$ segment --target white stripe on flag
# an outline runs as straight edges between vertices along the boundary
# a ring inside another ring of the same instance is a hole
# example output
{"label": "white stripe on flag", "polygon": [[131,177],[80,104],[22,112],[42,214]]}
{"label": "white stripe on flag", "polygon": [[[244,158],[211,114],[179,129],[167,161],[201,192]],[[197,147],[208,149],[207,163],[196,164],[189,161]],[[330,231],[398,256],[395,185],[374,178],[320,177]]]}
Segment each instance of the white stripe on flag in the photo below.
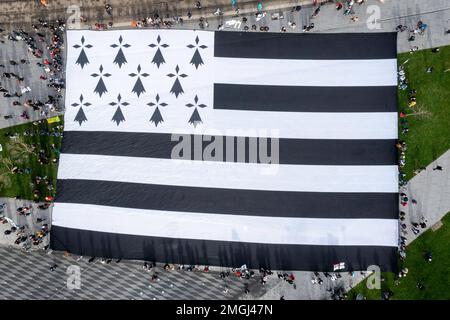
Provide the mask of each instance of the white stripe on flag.
{"label": "white stripe on flag", "polygon": [[[82,125],[72,120],[75,116],[76,108],[68,109],[65,116],[65,131],[98,131],[174,133],[179,134],[206,133],[226,135],[242,135],[252,137],[272,137],[300,139],[397,139],[398,134],[397,127],[397,113],[305,113],[283,112],[246,111],[213,110],[209,109],[201,110],[202,123],[195,128],[188,123],[189,116],[178,112],[178,108],[168,108],[164,110],[165,122],[156,127],[148,121],[149,113],[147,108],[137,107],[131,112],[126,113],[126,121],[117,126],[109,117],[105,116],[105,107],[93,105],[85,112],[89,120]],[[235,133],[239,131],[243,133]]]}
{"label": "white stripe on flag", "polygon": [[286,191],[329,192],[398,192],[398,166],[327,166],[305,165],[270,165],[247,163],[238,163],[207,161],[196,161],[165,159],[132,157],[71,154],[61,154],[60,163],[58,173],[58,179],[79,179],[137,183],[216,188]]}
{"label": "white stripe on flag", "polygon": [[239,84],[267,85],[304,86],[337,86],[341,87],[352,86],[393,86],[397,85],[397,59],[352,60],[300,60],[278,59],[253,59],[231,58],[222,58],[214,57],[214,83]]}
{"label": "white stripe on flag", "polygon": [[53,210],[53,225],[70,228],[112,233],[185,239],[194,239],[259,243],[282,244],[361,246],[397,246],[398,221],[391,219],[326,219],[238,216],[229,215],[148,210],[80,204],[56,203]]}

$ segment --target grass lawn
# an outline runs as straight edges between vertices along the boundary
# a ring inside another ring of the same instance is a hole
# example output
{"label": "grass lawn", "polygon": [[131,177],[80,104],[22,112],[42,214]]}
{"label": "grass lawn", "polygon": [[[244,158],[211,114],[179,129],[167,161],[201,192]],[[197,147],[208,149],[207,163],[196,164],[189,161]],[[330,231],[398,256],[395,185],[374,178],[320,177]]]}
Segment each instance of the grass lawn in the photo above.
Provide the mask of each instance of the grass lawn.
{"label": "grass lawn", "polygon": [[[409,124],[409,133],[405,135],[400,133],[400,139],[406,141],[408,145],[408,149],[406,152],[406,164],[404,171],[408,180],[413,177],[413,172],[418,168],[426,166],[441,155],[450,148],[450,46],[440,47],[440,52],[432,54],[431,49],[419,51],[412,54],[408,53],[400,54],[398,58],[399,65],[403,64],[406,60],[410,60],[404,65],[409,85],[406,91],[399,90],[399,106],[400,110],[409,114],[406,118]],[[417,92],[417,105],[413,108],[408,107],[408,90],[415,89]],[[427,73],[426,68],[430,66],[434,68],[433,73]],[[420,109],[431,114],[427,115],[418,115]]]}
{"label": "grass lawn", "polygon": [[[350,291],[348,295],[349,299],[354,299],[358,293],[362,293],[367,299],[374,300],[380,300],[382,291],[392,290],[393,294],[392,299],[405,300],[420,300],[424,299],[435,300],[437,299],[446,300],[450,299],[450,252],[449,248],[450,240],[450,214],[447,214],[442,220],[443,226],[435,232],[428,230],[408,246],[406,251],[407,256],[402,266],[407,267],[409,271],[406,277],[401,277],[398,286],[394,283],[396,275],[392,273],[384,273],[382,274],[385,279],[381,284],[381,290],[371,290],[367,289],[365,280]],[[424,252],[431,251],[433,258],[431,262],[427,262],[424,257]],[[419,290],[416,286],[417,282],[423,283],[425,290]]]}
{"label": "grass lawn", "polygon": [[[2,149],[0,160],[0,196],[7,197],[14,197],[19,196],[25,199],[32,199],[42,201],[47,196],[54,196],[56,180],[57,163],[54,163],[50,160],[57,157],[57,153],[50,147],[53,143],[59,151],[61,143],[61,138],[42,134],[56,129],[62,122],[50,124],[46,121],[42,121],[38,124],[30,123],[3,129],[0,129],[0,142]],[[47,186],[43,183],[37,184],[34,188],[30,183],[34,180],[36,176],[44,177],[48,177],[49,182],[53,184],[53,190],[49,190]],[[41,149],[50,162],[43,165],[39,163],[39,157],[38,153]],[[34,153],[27,153],[25,150],[33,144],[36,146]],[[11,173],[11,167],[15,167],[19,169],[19,173]],[[34,190],[39,190],[40,194],[38,198],[34,197]],[[27,147],[23,147],[23,145],[13,145],[21,140]],[[15,147],[22,151],[16,152],[10,151]],[[9,138],[10,134],[18,136],[15,138]],[[33,135],[24,135],[25,132],[32,133]],[[20,173],[20,170],[25,170],[25,172]]]}

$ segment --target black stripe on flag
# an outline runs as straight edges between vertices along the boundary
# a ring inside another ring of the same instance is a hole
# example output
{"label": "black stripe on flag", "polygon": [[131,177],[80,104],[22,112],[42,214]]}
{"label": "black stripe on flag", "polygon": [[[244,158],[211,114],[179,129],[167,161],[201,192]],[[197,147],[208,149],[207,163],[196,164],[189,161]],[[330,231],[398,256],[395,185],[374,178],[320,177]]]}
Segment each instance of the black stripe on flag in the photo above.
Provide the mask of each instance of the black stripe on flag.
{"label": "black stripe on flag", "polygon": [[282,59],[338,60],[345,59],[396,59],[397,37],[397,33],[331,33],[327,34],[321,33],[301,34],[271,33],[237,32],[215,32],[214,49],[214,57],[241,58]]}
{"label": "black stripe on flag", "polygon": [[[279,164],[317,165],[395,165],[397,161],[397,152],[395,146],[396,140],[337,140],[279,139]],[[179,141],[171,141],[171,134],[165,133],[146,133],[112,132],[72,131],[64,132],[62,148],[62,153],[79,154],[90,154],[116,156],[141,157],[171,159],[171,150]],[[234,162],[243,162],[238,156],[237,148],[238,144],[234,137]],[[250,162],[249,147],[249,138],[246,138],[245,162]],[[194,159],[194,136],[191,136],[191,159],[200,160],[198,156]],[[270,139],[266,139],[267,155],[271,156]],[[222,159],[226,160],[226,140],[221,135],[223,142],[224,155]],[[203,141],[203,151],[211,141]],[[262,160],[258,156],[258,163]]]}
{"label": "black stripe on flag", "polygon": [[89,180],[61,180],[57,181],[57,191],[56,201],[63,203],[78,203],[107,206],[141,209],[172,211],[255,216],[266,216],[312,218],[398,219],[398,193],[328,193],[306,192],[293,192],[208,188],[145,184]]}
{"label": "black stripe on flag", "polygon": [[229,267],[236,267],[245,264],[250,268],[257,269],[261,267],[273,270],[300,270],[333,271],[333,265],[342,262],[346,262],[346,270],[366,270],[369,265],[378,265],[382,271],[395,271],[397,262],[396,247],[352,246],[323,246],[262,244],[185,239],[165,238],[98,232],[53,226],[51,232],[51,241],[50,245],[53,250],[67,251],[77,255],[141,260],[194,265],[211,265]]}
{"label": "black stripe on flag", "polygon": [[298,112],[397,112],[397,87],[393,86],[369,87],[305,87],[277,86],[228,84],[214,83],[214,109],[237,110],[262,111]]}

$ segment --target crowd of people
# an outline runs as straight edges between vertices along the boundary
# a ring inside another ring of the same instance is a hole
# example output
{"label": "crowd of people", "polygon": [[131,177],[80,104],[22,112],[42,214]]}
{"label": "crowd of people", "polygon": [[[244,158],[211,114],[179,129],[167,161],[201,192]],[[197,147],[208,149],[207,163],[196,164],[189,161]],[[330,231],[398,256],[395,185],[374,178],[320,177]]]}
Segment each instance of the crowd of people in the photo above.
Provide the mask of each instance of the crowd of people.
{"label": "crowd of people", "polygon": [[[31,249],[32,246],[39,246],[46,240],[49,233],[49,226],[45,218],[36,218],[35,221],[37,228],[35,231],[31,231],[29,227],[25,225],[19,225],[14,222],[10,219],[6,218],[4,214],[4,210],[6,209],[6,203],[0,204],[0,224],[8,224],[8,223],[12,226],[3,232],[5,236],[15,236],[14,244],[21,245],[23,249],[27,251]],[[36,212],[36,210],[43,210],[48,209],[48,206],[42,205],[35,205],[30,204],[21,206],[16,209],[18,216],[25,216],[23,217],[33,216]]]}
{"label": "crowd of people", "polygon": [[[164,18],[158,12],[154,12],[148,16],[135,19],[131,21],[131,26],[137,28],[170,28],[176,25],[183,25],[185,20],[182,16],[174,15],[170,17]],[[351,21],[356,22],[360,19],[355,14],[355,5],[359,6],[365,3],[365,0],[344,0],[340,1],[330,0],[321,0],[323,1],[313,0],[313,11],[309,20],[312,20],[318,16],[323,6],[330,3],[334,3],[337,11],[342,11],[343,15],[350,16]],[[196,1],[192,10],[188,10],[186,14],[186,18],[190,23],[193,18],[193,12],[198,13],[197,16],[199,15],[197,24],[199,29],[204,29],[209,27],[208,19],[204,15],[204,10],[200,1]],[[270,31],[270,27],[261,22],[259,28],[256,23],[251,24],[247,24],[249,21],[247,17],[243,16],[240,22],[243,26],[244,31],[258,31],[266,32]],[[211,14],[219,18],[219,22],[217,26],[217,30],[223,30],[225,26],[223,19],[224,11],[220,8],[216,8]],[[253,17],[256,22],[261,21],[267,15],[262,5],[257,7]],[[113,20],[106,23],[97,22],[92,26],[96,30],[105,30],[113,28]],[[287,20],[287,25],[281,27],[280,31],[285,32],[289,29],[296,29],[297,25],[293,19]],[[315,26],[314,21],[307,24],[303,25],[302,32],[310,32]],[[231,4],[234,11],[233,18],[239,17],[239,8],[236,2]],[[112,8],[111,4],[106,4],[105,9],[109,16],[112,16]],[[292,13],[299,12],[302,10],[302,6],[298,5],[292,8]],[[84,17],[80,17],[80,22],[86,23],[87,19]]]}
{"label": "crowd of people", "polygon": [[[6,46],[6,41],[13,42],[9,45],[18,46],[22,41],[27,49],[28,56],[10,60],[0,65],[3,70],[1,74],[0,92],[10,105],[2,109],[2,113],[8,110],[2,117],[7,120],[17,117],[28,120],[33,112],[39,112],[40,117],[45,118],[49,116],[49,112],[58,112],[63,111],[62,94],[65,84],[64,77],[64,64],[62,56],[62,50],[64,46],[64,36],[65,24],[60,20],[50,22],[39,20],[31,26],[31,30],[27,31],[20,29],[7,33],[0,29],[3,36],[2,44]],[[4,231],[4,236],[15,236],[14,243],[21,246],[27,251],[34,246],[38,246],[45,242],[49,233],[49,226],[45,218],[40,218],[38,211],[48,209],[53,199],[54,189],[53,178],[39,173],[46,172],[47,165],[56,166],[59,159],[59,149],[60,141],[54,140],[62,137],[63,125],[49,125],[46,120],[38,120],[33,122],[33,126],[20,134],[14,131],[7,131],[3,134],[12,143],[19,138],[24,138],[23,140],[29,150],[28,156],[32,159],[31,163],[36,162],[34,168],[29,161],[23,162],[18,159],[10,159],[16,162],[11,170],[11,174],[29,177],[29,185],[22,191],[28,193],[25,189],[30,190],[35,203],[21,206],[16,209],[17,216],[32,217],[33,221],[33,226],[11,224],[10,228]],[[32,79],[20,75],[35,62],[41,75],[33,71],[32,76],[38,76],[46,85],[48,94],[46,99],[34,97],[34,90],[28,86]],[[0,214],[0,222],[4,224],[12,221]],[[15,199],[21,199],[28,196],[24,194],[18,194]],[[15,79],[16,85],[10,81]],[[50,140],[55,142],[47,145]]]}
{"label": "crowd of people", "polygon": [[[15,79],[19,88],[10,89],[0,84],[0,92],[2,92],[4,98],[10,98],[12,107],[16,109],[21,108],[20,118],[26,119],[30,119],[29,112],[40,112],[41,117],[48,117],[49,111],[56,112],[63,110],[61,90],[65,87],[65,82],[63,76],[63,62],[61,51],[64,42],[63,35],[65,28],[65,23],[60,20],[50,23],[43,20],[38,20],[38,23],[32,25],[33,31],[27,32],[21,29],[3,35],[8,41],[17,42],[22,41],[26,44],[28,53],[33,56],[37,66],[42,69],[42,73],[39,77],[40,80],[45,81],[50,92],[53,88],[54,94],[49,94],[46,100],[41,100],[33,97],[33,91],[27,84],[32,79],[26,79],[18,73],[31,63],[29,58],[23,57],[18,61],[10,60],[9,64],[15,71],[3,71],[1,77],[3,82]],[[3,116],[5,120],[14,118],[15,114],[11,113]],[[0,68],[6,69],[5,64],[0,64]],[[8,87],[15,87],[11,85]]]}

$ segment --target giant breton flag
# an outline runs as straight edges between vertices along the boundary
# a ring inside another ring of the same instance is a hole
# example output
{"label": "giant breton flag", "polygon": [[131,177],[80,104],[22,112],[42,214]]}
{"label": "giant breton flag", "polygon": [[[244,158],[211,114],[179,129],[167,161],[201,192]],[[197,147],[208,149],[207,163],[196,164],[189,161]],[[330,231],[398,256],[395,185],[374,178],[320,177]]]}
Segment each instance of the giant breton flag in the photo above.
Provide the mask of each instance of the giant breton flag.
{"label": "giant breton flag", "polygon": [[185,30],[122,30],[102,32],[79,30],[67,32],[66,105],[64,138],[58,173],[57,194],[52,217],[51,248],[84,255],[188,264],[261,267],[288,270],[332,270],[335,264],[345,263],[345,270],[362,270],[375,264],[386,270],[395,269],[398,238],[398,172],[396,156],[397,122],[396,35],[388,33],[344,34],[294,34],[189,31]]}

